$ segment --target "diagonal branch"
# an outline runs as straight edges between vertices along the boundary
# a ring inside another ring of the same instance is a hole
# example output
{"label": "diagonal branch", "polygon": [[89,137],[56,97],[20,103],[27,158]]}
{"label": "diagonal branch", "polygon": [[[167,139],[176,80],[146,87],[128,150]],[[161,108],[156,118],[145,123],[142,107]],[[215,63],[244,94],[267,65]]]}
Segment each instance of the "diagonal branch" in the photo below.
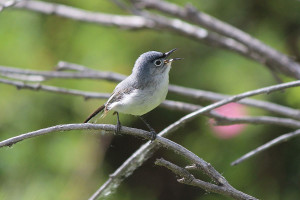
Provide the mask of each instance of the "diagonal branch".
{"label": "diagonal branch", "polygon": [[109,98],[110,94],[102,93],[90,92],[86,92],[78,90],[62,88],[63,87],[57,87],[53,86],[43,85],[39,83],[32,84],[23,82],[21,81],[14,81],[0,78],[0,83],[2,83],[15,86],[18,89],[28,89],[36,91],[42,90],[44,91],[56,93],[73,95],[76,96],[82,96],[86,99],[93,98],[98,98],[105,99]]}
{"label": "diagonal branch", "polygon": [[[81,79],[85,78],[92,79],[100,79],[117,82],[122,81],[127,76],[112,72],[106,72],[94,70],[81,65],[65,62],[59,62],[57,69],[60,70],[65,70],[69,69],[78,71],[76,72],[50,71],[25,70],[16,68],[0,66],[0,74],[5,74],[24,75],[33,76],[31,75],[41,76],[42,79],[59,78]],[[239,103],[246,105],[255,107],[296,119],[300,120],[300,110],[293,109],[288,107],[269,102],[259,100],[251,99],[242,99]],[[195,89],[174,85],[169,85],[169,92],[188,97],[201,100],[218,101],[231,97],[227,95],[196,89]]]}
{"label": "diagonal branch", "polygon": [[[205,107],[182,118],[178,121],[168,127],[159,134],[163,135],[168,134],[176,130],[185,123],[193,119],[198,115],[208,112],[217,107],[233,101],[237,101],[241,99],[246,97],[263,93],[268,93],[274,91],[279,90],[290,87],[299,85],[299,81],[295,81],[293,82],[287,83],[273,86],[253,91],[248,92],[235,96],[229,98],[216,103],[209,106]],[[152,147],[148,148],[148,144],[143,146],[134,154],[121,166],[121,170],[117,170],[115,174],[113,174],[107,182],[96,192],[96,196],[101,195],[105,190],[109,190],[113,189],[112,184],[113,182],[113,187],[117,187],[120,182],[121,182],[123,178],[129,175],[147,159],[152,153],[152,151],[156,148]],[[37,86],[36,88],[38,88],[38,84]]]}
{"label": "diagonal branch", "polygon": [[256,55],[249,53],[249,50],[246,46],[235,40],[215,33],[212,33],[204,29],[194,25],[190,24],[178,19],[171,19],[161,16],[149,14],[146,16],[132,16],[118,15],[108,14],[97,12],[93,12],[58,4],[36,1],[29,1],[27,2],[22,2],[16,5],[15,8],[24,9],[50,15],[51,14],[57,15],[63,17],[85,22],[98,24],[108,26],[114,26],[122,28],[133,29],[143,29],[145,28],[155,30],[166,30],[172,32],[178,33],[187,37],[190,38],[205,42],[207,44],[224,48],[238,53],[251,58],[260,62]]}
{"label": "diagonal branch", "polygon": [[[157,136],[153,143],[160,147],[163,147],[174,152],[200,167],[204,173],[205,173],[215,181],[219,184],[224,185],[224,187],[229,188],[231,192],[230,194],[240,199],[256,199],[232,187],[225,178],[208,163],[193,153],[182,146],[168,139],[163,137]],[[6,146],[10,146],[23,140],[35,137],[48,134],[54,132],[58,132],[74,130],[101,130],[105,132],[113,132],[117,126],[105,124],[95,124],[85,123],[83,124],[67,124],[54,126],[23,134],[5,140],[0,142],[0,148]],[[130,128],[122,126],[121,133],[143,138],[149,140],[151,139],[151,133],[149,132],[138,129]]]}
{"label": "diagonal branch", "polygon": [[151,21],[138,16],[132,16],[108,14],[97,12],[93,12],[64,5],[60,4],[50,3],[38,1],[25,1],[21,2],[14,6],[15,8],[24,9],[50,15],[55,15],[80,21],[84,22],[100,24],[106,26],[114,26],[127,29],[136,29],[153,28],[155,24]]}
{"label": "diagonal branch", "polygon": [[[200,100],[219,101],[230,97],[230,95],[227,95],[198,89],[194,89],[175,85],[170,85],[169,88],[169,92],[170,92],[187,97]],[[289,117],[300,120],[300,110],[294,109],[284,106],[273,103],[260,100],[252,99],[243,99],[239,101],[238,102],[245,105],[263,109],[272,112],[280,114]]]}
{"label": "diagonal branch", "polygon": [[121,81],[126,78],[126,76],[121,74],[103,71],[90,70],[78,71],[74,72],[56,71],[47,71],[31,70],[25,69],[27,70],[17,68],[2,66],[0,66],[0,73],[5,75],[10,74],[8,75],[15,74],[28,75],[33,75],[40,76],[46,79],[58,78],[65,79],[102,79],[110,81]]}
{"label": "diagonal branch", "polygon": [[253,150],[239,158],[231,163],[231,165],[235,165],[239,164],[244,161],[259,153],[268,149],[274,146],[287,141],[295,137],[300,135],[300,129],[297,130],[293,132],[282,135],[274,139],[259,147]]}
{"label": "diagonal branch", "polygon": [[156,23],[156,25],[158,28],[179,34],[195,40],[203,42],[211,46],[218,47],[229,50],[241,54],[241,55],[253,57],[254,55],[248,53],[248,48],[244,45],[230,38],[225,37],[215,33],[212,33],[200,27],[190,24],[178,19],[174,19],[165,17],[160,15],[156,15],[151,13],[145,12],[139,12],[140,15],[147,19],[151,20]]}
{"label": "diagonal branch", "polygon": [[234,193],[236,192],[233,193],[231,188],[226,186],[227,185],[218,185],[200,180],[195,178],[189,171],[170,162],[162,158],[161,159],[157,159],[155,162],[156,165],[165,167],[170,170],[175,174],[181,177],[181,178],[176,180],[180,183],[182,183],[188,185],[199,187],[203,189],[208,192],[212,192],[224,195],[225,196],[230,197],[236,199],[256,199],[252,197],[242,195],[244,194]]}
{"label": "diagonal branch", "polygon": [[[124,162],[109,178],[96,192],[92,195],[91,200],[101,197],[105,197],[105,194],[109,194],[117,188],[124,179],[132,174],[134,170],[141,166],[152,154],[156,151],[157,147],[154,143],[149,143],[149,142],[143,145]],[[300,86],[300,81],[295,81],[293,82],[285,83],[272,86],[251,91],[247,92],[234,96],[228,98],[202,108],[187,115],[170,125],[161,131],[158,135],[162,137],[166,137],[178,129],[186,123],[197,117],[199,115],[212,110],[227,103],[228,103],[240,100],[244,98],[264,93],[269,93],[291,87]]]}
{"label": "diagonal branch", "polygon": [[[49,134],[49,133],[66,131],[75,130],[100,130],[104,131],[100,133],[113,132],[114,132],[116,127],[115,125],[103,124],[98,124],[84,123],[82,124],[68,124],[58,125],[26,133],[4,140],[0,142],[0,148],[13,145],[24,140],[43,135]],[[122,127],[121,133],[124,134],[128,134],[134,136],[142,137],[148,140],[152,139],[151,138],[151,133],[148,132],[140,129],[130,128],[123,126]]]}
{"label": "diagonal branch", "polygon": [[232,39],[243,44],[248,48],[248,52],[245,52],[246,56],[266,65],[266,66],[275,67],[283,73],[287,75],[295,78],[300,79],[300,64],[291,59],[287,56],[277,51],[255,38],[233,26],[230,25],[207,14],[199,11],[194,7],[192,5],[188,5],[184,8],[172,3],[160,0],[140,0],[139,4],[145,7],[155,9],[190,22],[195,23],[217,33]]}
{"label": "diagonal branch", "polygon": [[159,29],[164,29],[169,31],[178,33],[197,40],[206,42],[210,45],[217,46],[236,52],[272,68],[277,67],[283,74],[300,79],[300,65],[285,55],[275,50],[240,30],[234,27],[197,10],[190,6],[182,8],[174,4],[162,1],[156,1],[142,0],[145,6],[157,9],[183,19],[203,26],[216,32],[217,33],[212,33],[200,27],[190,24],[178,19],[172,19],[164,17],[160,15],[155,15],[148,13],[147,15],[143,12],[143,16],[132,16],[105,14],[98,12],[92,12],[68,6],[57,4],[35,1],[28,1],[20,2],[13,7],[29,10],[46,14],[52,14],[81,21],[109,26],[115,26],[123,28],[142,29],[140,28]]}
{"label": "diagonal branch", "polygon": [[[216,125],[222,125],[239,124],[243,123],[248,124],[269,124],[289,127],[292,128],[300,128],[300,122],[296,120],[284,118],[266,116],[250,117],[240,117],[238,118],[226,117],[217,113],[213,111],[210,111],[202,115],[216,119]],[[36,91],[40,91],[40,90],[49,92],[54,93],[65,94],[84,97],[84,99],[98,98],[99,99],[108,99],[111,94],[103,93],[89,92],[72,89],[68,89],[60,87],[51,86],[40,84],[41,83],[32,84],[19,81],[14,81],[0,78],[0,83],[2,83],[15,86],[18,89],[28,89]],[[167,109],[172,110],[190,113],[191,112],[198,110],[203,107],[198,105],[176,101],[169,100],[165,100],[160,106]]]}
{"label": "diagonal branch", "polygon": [[13,6],[22,1],[26,1],[24,0],[0,0],[0,12],[1,12],[5,9]]}

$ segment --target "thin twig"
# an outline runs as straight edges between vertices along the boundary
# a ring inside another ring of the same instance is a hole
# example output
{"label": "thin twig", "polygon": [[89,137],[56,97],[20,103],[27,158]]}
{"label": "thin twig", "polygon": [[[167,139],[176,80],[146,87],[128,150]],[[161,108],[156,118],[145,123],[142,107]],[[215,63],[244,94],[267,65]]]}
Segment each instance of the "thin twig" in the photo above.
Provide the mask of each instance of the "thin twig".
{"label": "thin twig", "polygon": [[253,54],[250,54],[248,48],[244,45],[230,38],[225,37],[208,31],[202,28],[190,24],[178,19],[169,19],[165,17],[161,16],[157,16],[149,14],[147,17],[143,16],[131,16],[106,14],[98,12],[92,12],[59,4],[35,1],[30,1],[26,2],[22,2],[15,6],[17,8],[25,9],[46,14],[52,14],[67,18],[70,18],[75,20],[109,26],[116,26],[121,28],[134,29],[142,29],[146,28],[154,30],[161,30],[161,29],[181,34],[193,39],[196,39],[200,41],[203,41],[209,45],[216,46],[231,50],[240,54],[256,59]]}
{"label": "thin twig", "polygon": [[257,154],[270,148],[274,146],[287,141],[295,137],[300,135],[300,129],[297,130],[293,132],[282,135],[272,140],[257,148],[244,155],[231,163],[231,165],[237,165],[246,160]]}
{"label": "thin twig", "polygon": [[172,32],[180,34],[192,39],[203,42],[211,46],[218,47],[233,51],[242,55],[249,56],[248,49],[246,46],[230,38],[225,37],[215,33],[212,33],[200,27],[190,24],[178,19],[174,19],[165,17],[161,15],[157,15],[147,12],[143,11],[145,12],[139,12],[140,15],[147,19],[151,20],[156,23],[156,26],[161,29],[165,29]]}
{"label": "thin twig", "polygon": [[104,93],[86,92],[78,90],[62,88],[63,87],[57,87],[53,86],[43,85],[39,83],[34,84],[30,83],[26,83],[21,81],[14,81],[0,78],[0,83],[2,83],[12,85],[16,87],[18,89],[28,89],[36,91],[40,91],[41,90],[54,93],[69,94],[69,95],[82,96],[86,99],[92,98],[96,98],[105,99],[109,98],[110,94]]}
{"label": "thin twig", "polygon": [[[284,126],[292,128],[300,128],[300,122],[296,120],[283,118],[266,116],[250,117],[237,117],[239,118],[226,117],[217,113],[213,111],[210,111],[202,115],[216,119],[216,124],[219,125],[244,124],[266,124]],[[93,98],[102,99],[108,99],[111,94],[105,93],[87,92],[73,89],[69,89],[60,87],[44,85],[39,83],[35,84],[18,81],[14,81],[0,78],[0,83],[2,83],[15,86],[18,89],[28,89],[36,91],[45,91],[53,93],[65,94],[77,96],[82,96],[86,100]],[[198,110],[203,107],[198,105],[176,101],[169,100],[165,100],[160,106],[167,109],[189,113]]]}
{"label": "thin twig", "polygon": [[[175,85],[170,85],[169,88],[169,92],[170,92],[187,97],[200,100],[219,101],[230,97],[230,95],[227,95],[198,89],[194,89]],[[289,117],[300,120],[300,110],[294,109],[284,106],[273,103],[260,100],[250,99],[243,99],[237,102],[239,102],[239,103],[250,106],[263,109],[271,112],[280,114]]]}
{"label": "thin twig", "polygon": [[24,2],[21,2],[13,7],[17,8],[24,9],[50,15],[55,15],[76,20],[90,23],[94,23],[107,26],[114,26],[126,29],[136,29],[153,28],[154,25],[152,21],[143,18],[138,16],[131,16],[108,14],[103,13],[99,12],[93,12],[85,10],[59,4],[45,2],[37,1],[28,1]]}
{"label": "thin twig", "polygon": [[90,70],[72,72],[58,71],[47,71],[29,70],[25,70],[17,68],[10,67],[0,66],[0,73],[11,74],[33,75],[41,76],[47,79],[53,78],[74,79],[102,79],[112,81],[120,81],[126,78],[126,77],[127,76],[116,73],[101,71],[97,71],[93,70],[89,71]]}
{"label": "thin twig", "polygon": [[222,125],[242,124],[266,124],[279,126],[283,126],[293,128],[299,128],[300,123],[299,122],[299,121],[291,119],[274,117],[270,116],[266,116],[248,117],[239,117],[235,118],[222,116],[215,116],[214,114],[210,114],[210,117],[214,118],[216,120],[215,124],[219,126]]}
{"label": "thin twig", "polygon": [[[46,14],[53,14],[76,20],[110,26],[114,26],[137,29],[138,28],[147,28],[154,29],[156,28],[165,29],[182,34],[207,43],[214,46],[217,46],[231,50],[264,64],[278,66],[280,71],[291,77],[300,78],[300,65],[285,55],[280,53],[247,34],[239,30],[204,13],[196,12],[194,8],[188,7],[182,11],[183,8],[177,7],[175,12],[171,9],[165,9],[168,8],[173,8],[177,5],[172,4],[172,6],[153,6],[158,3],[158,5],[162,4],[161,1],[153,1],[151,5],[157,9],[161,9],[184,19],[190,19],[215,31],[229,37],[225,37],[217,34],[211,33],[204,29],[190,24],[178,19],[170,19],[162,16],[150,14],[150,13],[146,16],[127,16],[99,13],[92,12],[63,5],[36,1],[26,1],[18,3],[15,7],[43,13]],[[149,3],[150,1],[145,1],[145,3]],[[169,5],[165,2],[162,3]]]}
{"label": "thin twig", "polygon": [[[236,199],[245,199],[239,195],[233,195],[231,189],[224,185],[218,185],[200,180],[201,179],[196,179],[190,172],[185,169],[174,164],[162,158],[161,159],[157,159],[155,162],[156,165],[165,167],[170,170],[175,174],[181,177],[180,179],[177,179],[178,182],[184,184],[199,187],[203,189],[208,192],[212,192],[224,195],[225,196],[230,197]],[[252,199],[254,197],[250,197]],[[250,198],[248,197],[246,197],[246,198]]]}
{"label": "thin twig", "polygon": [[188,5],[184,8],[172,3],[166,1],[158,0],[141,0],[139,4],[149,8],[152,8],[182,19],[186,20],[192,23],[195,23],[206,28],[224,36],[234,39],[234,40],[243,44],[248,48],[248,52],[245,53],[245,55],[263,64],[273,66],[273,65],[283,73],[289,76],[294,77],[298,79],[300,78],[300,64],[294,61],[287,56],[275,50],[257,39],[252,37],[248,34],[236,28],[203,12],[198,11],[196,8],[191,5]]}
{"label": "thin twig", "polygon": [[[114,131],[116,127],[115,125],[103,124],[98,124],[84,123],[82,124],[68,124],[58,125],[26,133],[4,140],[0,142],[0,148],[13,145],[24,140],[43,135],[49,134],[49,133],[66,131],[75,130],[100,130],[105,131],[100,133],[112,132]],[[146,139],[151,139],[150,134],[149,132],[139,129],[131,128],[123,126],[122,127],[121,133],[124,134],[128,134],[134,136],[142,137]]]}
{"label": "thin twig", "polygon": [[[60,70],[65,70],[69,69],[74,70],[81,69],[77,72],[48,71],[25,70],[17,68],[8,67],[0,66],[0,73],[12,74],[19,75],[26,75],[30,76],[33,75],[40,76],[45,79],[56,78],[67,78],[74,79],[78,78],[81,79],[85,78],[90,79],[100,79],[117,82],[122,81],[127,76],[112,72],[104,72],[91,69],[81,65],[61,61],[58,65]],[[255,107],[263,109],[271,112],[278,113],[285,116],[300,120],[300,110],[293,109],[288,107],[269,102],[259,100],[251,99],[242,99],[239,103],[246,105]],[[196,89],[195,89],[174,85],[169,85],[169,92],[188,97],[201,100],[218,101],[231,97],[227,95]],[[25,77],[22,78],[25,79]]]}
{"label": "thin twig", "polygon": [[22,1],[27,1],[25,0],[0,0],[0,12],[7,8],[11,7]]}
{"label": "thin twig", "polygon": [[77,64],[63,61],[59,61],[56,67],[56,70],[59,71],[67,70],[82,71],[95,71],[95,70],[88,68],[82,65]]}
{"label": "thin twig", "polygon": [[176,130],[184,124],[192,120],[201,114],[207,112],[223,105],[227,104],[231,102],[235,102],[247,97],[253,96],[266,93],[270,93],[273,92],[292,87],[295,87],[300,85],[300,81],[294,81],[286,83],[280,84],[279,84],[263,88],[242,93],[228,98],[209,105],[191,113],[183,117],[179,120],[162,131],[162,132],[167,131],[171,130],[169,129]]}
{"label": "thin twig", "polygon": [[[225,187],[230,191],[230,195],[235,197],[238,199],[256,199],[232,187],[222,175],[218,172],[208,163],[193,153],[182,146],[168,139],[163,137],[157,136],[153,143],[156,143],[157,146],[166,148],[182,156],[186,159],[193,163],[197,164],[203,171],[205,173],[219,184],[223,185]],[[5,140],[0,142],[0,147],[11,146],[23,140],[55,132],[58,132],[74,130],[101,130],[105,132],[111,132],[115,130],[116,126],[107,124],[95,124],[85,123],[83,124],[70,124],[58,125],[19,135]],[[149,140],[151,139],[151,133],[143,130],[131,128],[126,127],[122,126],[121,133],[143,138]]]}

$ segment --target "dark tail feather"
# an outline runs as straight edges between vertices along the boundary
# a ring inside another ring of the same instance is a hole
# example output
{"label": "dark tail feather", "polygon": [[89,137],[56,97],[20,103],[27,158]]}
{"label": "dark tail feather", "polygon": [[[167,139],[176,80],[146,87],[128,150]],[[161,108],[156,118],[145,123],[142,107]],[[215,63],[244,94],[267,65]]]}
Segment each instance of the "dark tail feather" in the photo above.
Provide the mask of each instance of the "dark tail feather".
{"label": "dark tail feather", "polygon": [[103,105],[101,106],[88,117],[84,122],[85,123],[89,122],[89,121],[99,113],[105,108],[105,105]]}

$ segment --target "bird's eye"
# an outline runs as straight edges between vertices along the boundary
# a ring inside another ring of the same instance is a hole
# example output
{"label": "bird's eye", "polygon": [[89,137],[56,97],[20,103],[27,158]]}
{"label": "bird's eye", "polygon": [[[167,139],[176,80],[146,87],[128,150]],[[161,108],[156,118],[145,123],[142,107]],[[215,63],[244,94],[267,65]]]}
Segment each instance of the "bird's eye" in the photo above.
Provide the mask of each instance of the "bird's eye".
{"label": "bird's eye", "polygon": [[162,63],[161,60],[155,60],[154,63],[156,66],[161,66]]}

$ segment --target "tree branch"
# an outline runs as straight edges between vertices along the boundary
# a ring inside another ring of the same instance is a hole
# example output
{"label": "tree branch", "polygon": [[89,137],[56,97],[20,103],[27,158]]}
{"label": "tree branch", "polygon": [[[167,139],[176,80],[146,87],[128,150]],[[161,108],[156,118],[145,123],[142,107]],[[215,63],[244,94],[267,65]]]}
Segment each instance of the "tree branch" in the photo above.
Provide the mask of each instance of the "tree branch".
{"label": "tree branch", "polygon": [[296,120],[291,119],[274,117],[268,116],[248,117],[242,117],[234,118],[222,116],[215,116],[211,114],[210,113],[210,117],[214,118],[216,121],[216,125],[223,125],[242,124],[267,124],[272,125],[283,126],[293,128],[299,128],[300,122]]}
{"label": "tree branch", "polygon": [[155,30],[158,29],[162,29],[177,33],[199,41],[203,41],[209,45],[221,47],[238,53],[251,58],[255,60],[259,60],[253,53],[251,54],[248,49],[245,45],[240,43],[233,39],[222,36],[218,34],[212,33],[204,29],[177,19],[171,19],[161,16],[149,14],[145,17],[145,12],[143,12],[143,16],[130,16],[106,14],[98,12],[92,12],[63,5],[43,2],[35,1],[29,1],[27,2],[22,2],[16,5],[15,8],[25,9],[46,14],[52,14],[67,18],[73,19],[75,20],[109,26],[116,26],[121,28],[134,29],[141,29],[146,28]]}
{"label": "tree branch", "polygon": [[0,12],[1,12],[5,9],[13,6],[22,1],[26,1],[24,0],[0,0]]}
{"label": "tree branch", "polygon": [[94,98],[106,99],[109,98],[110,94],[104,93],[86,92],[78,90],[62,88],[62,87],[49,86],[40,84],[40,83],[33,84],[27,83],[20,81],[14,81],[0,78],[0,83],[2,83],[15,86],[18,89],[28,89],[36,91],[40,91],[41,90],[54,93],[58,93],[71,95],[78,96],[83,96],[85,99]]}
{"label": "tree branch", "polygon": [[247,51],[242,54],[257,61],[268,66],[274,66],[283,73],[287,75],[295,78],[300,79],[300,64],[294,61],[287,56],[277,51],[246,33],[236,28],[205,13],[199,11],[194,7],[192,5],[188,5],[184,8],[180,7],[176,4],[160,0],[140,0],[139,4],[145,7],[155,9],[171,15],[188,21],[192,23],[195,23],[206,28],[224,36],[231,38],[241,43],[247,47]]}
{"label": "tree branch", "polygon": [[156,165],[165,167],[170,170],[175,174],[181,177],[181,179],[177,179],[178,182],[181,183],[188,185],[195,186],[203,189],[208,192],[212,192],[224,195],[225,196],[230,197],[236,199],[248,199],[246,200],[253,199],[257,199],[239,192],[234,192],[233,193],[232,188],[228,187],[225,185],[218,185],[203,181],[195,178],[189,171],[170,162],[162,158],[161,159],[157,159],[155,162]]}
{"label": "tree branch", "polygon": [[231,163],[232,166],[239,164],[244,161],[259,153],[268,149],[274,146],[287,141],[295,137],[300,135],[300,129],[297,130],[293,132],[282,135],[274,139],[259,147],[253,150],[239,158]]}
{"label": "tree branch", "polygon": [[[182,146],[174,142],[163,137],[157,136],[153,143],[160,147],[163,147],[167,149],[171,150],[176,153],[193,163],[199,166],[203,171],[205,173],[215,181],[219,184],[223,185],[231,189],[232,195],[241,197],[239,199],[250,199],[248,198],[256,199],[248,195],[239,191],[232,187],[222,175],[218,172],[208,163],[199,157]],[[95,124],[85,123],[83,124],[71,124],[59,125],[42,129],[35,131],[19,135],[5,140],[0,142],[0,147],[10,146],[26,139],[27,139],[47,134],[54,132],[58,132],[74,130],[102,130],[105,132],[113,132],[117,126],[105,124]],[[126,127],[122,126],[121,133],[143,138],[149,140],[151,139],[151,133],[143,130],[131,128]]]}
{"label": "tree branch", "polygon": [[[239,53],[252,59],[270,66],[275,66],[287,75],[298,78],[300,78],[300,71],[299,64],[290,59],[286,56],[261,43],[248,35],[240,35],[244,33],[228,25],[220,24],[213,18],[208,18],[208,20],[213,20],[215,27],[208,22],[207,26],[217,33],[212,33],[206,30],[178,19],[172,19],[158,15],[153,15],[150,13],[146,16],[127,16],[106,14],[87,11],[62,5],[36,1],[20,2],[14,7],[22,8],[46,14],[54,14],[59,16],[81,21],[109,26],[116,26],[121,28],[140,29],[146,28],[151,29],[159,28],[179,33],[192,38]],[[104,187],[99,189],[96,194],[96,199],[106,189],[117,187],[121,179],[127,176],[147,159],[153,150],[159,146],[163,146],[169,148],[190,160],[190,162],[195,163],[211,178],[218,183],[231,187],[227,181],[213,168],[207,163],[192,153],[177,144],[158,136],[157,140],[151,144],[148,143],[144,145],[134,154],[111,176],[110,181],[105,183]],[[197,110],[190,114],[182,118],[162,131],[159,135],[167,135],[181,127],[184,123],[188,122],[201,114],[211,114],[213,109],[230,102],[237,101],[250,96],[270,92],[300,85],[298,81],[295,81],[248,92],[225,99],[218,102]],[[80,73],[68,72],[51,72],[52,75],[41,74],[39,75],[48,78],[86,78],[97,79],[95,73],[90,73],[83,69]],[[68,128],[60,125],[50,130],[43,129],[23,135],[14,141],[8,141],[5,146],[13,144],[24,139],[57,131],[65,130],[82,129],[74,124],[74,126]],[[47,91],[58,92],[67,94],[82,95],[73,90],[59,90],[62,89],[49,86],[42,86],[39,83],[34,86],[24,83],[19,85],[19,88],[29,88],[38,90],[42,87]],[[298,119],[300,118],[299,111],[288,108],[290,112],[283,111],[285,107],[278,107],[274,106],[267,108],[271,110],[275,107],[283,113],[293,116]],[[189,7],[188,15],[193,16],[193,22],[205,23],[201,21],[201,13]],[[252,119],[236,119],[234,122],[251,120],[255,123],[263,121],[272,121],[276,118],[263,118],[255,121]],[[144,136],[137,133],[124,127],[128,133],[137,136],[141,136],[148,139],[148,135]],[[109,125],[102,128],[107,131],[111,131],[116,127]],[[19,73],[11,72],[2,72],[5,76],[12,76]],[[93,129],[93,125],[89,125],[80,124],[86,129]],[[284,123],[293,123],[298,121],[286,121]],[[111,75],[107,74],[103,79],[105,79]],[[227,119],[221,122],[229,123]],[[239,192],[233,188],[233,192],[239,193]],[[130,164],[130,159],[135,161]],[[36,80],[32,77],[27,79]],[[78,68],[72,68],[76,70],[81,70]],[[117,77],[116,79],[122,79],[122,77]],[[141,153],[141,149],[146,151]],[[22,75],[17,78],[21,79]],[[252,101],[253,105],[257,105]],[[266,105],[258,105],[262,107]],[[8,84],[7,80],[3,79]],[[0,70],[4,68],[0,67]],[[110,79],[115,80],[115,78]]]}
{"label": "tree branch", "polygon": [[[112,72],[106,72],[94,70],[81,65],[65,62],[59,62],[57,69],[60,70],[65,70],[69,69],[79,71],[77,72],[49,71],[25,70],[16,68],[0,66],[0,74],[21,75],[25,75],[30,76],[34,75],[37,76],[41,76],[40,79],[61,78],[67,78],[74,79],[78,78],[81,79],[85,78],[92,79],[100,79],[117,82],[122,81],[127,76]],[[231,96],[212,92],[196,89],[189,88],[175,85],[169,85],[169,92],[188,97],[200,100],[219,101],[226,98],[228,98]],[[271,112],[278,113],[285,116],[300,120],[300,110],[293,109],[288,107],[269,102],[259,100],[251,99],[244,99],[238,102],[245,105],[256,107],[263,109]],[[24,76],[22,80],[26,79]]]}
{"label": "tree branch", "polygon": [[43,2],[39,1],[25,1],[21,2],[14,6],[16,8],[24,9],[50,15],[55,15],[80,21],[85,22],[98,24],[108,26],[114,26],[127,29],[135,29],[154,28],[154,25],[152,21],[143,18],[138,16],[130,16],[120,15],[106,14],[98,12],[93,12],[80,9],[72,7],[59,4]]}
{"label": "tree branch", "polygon": [[[250,99],[243,99],[237,102],[245,105],[263,109],[271,112],[280,114],[289,117],[300,120],[300,110],[294,109],[284,106],[273,103],[260,100]],[[189,88],[175,85],[170,85],[169,88],[169,92],[170,92],[187,97],[200,100],[219,101],[230,97],[230,95],[221,94],[219,93],[215,93],[210,91],[206,91],[202,90]]]}
{"label": "tree branch", "polygon": [[[124,162],[109,178],[96,192],[92,195],[91,200],[99,197],[103,197],[107,194],[109,194],[119,186],[123,179],[134,173],[132,172],[140,166],[152,155],[155,150],[156,152],[157,146],[153,143],[147,143],[143,145]],[[181,118],[161,131],[158,135],[162,137],[166,137],[178,129],[186,123],[197,117],[199,115],[212,110],[227,103],[228,103],[240,100],[244,98],[264,93],[270,93],[279,90],[300,85],[300,81],[296,81],[292,82],[286,83],[272,86],[251,91],[239,94],[220,101],[210,105],[202,108],[187,115]]]}
{"label": "tree branch", "polygon": [[[215,119],[217,125],[222,125],[239,124],[243,123],[248,124],[269,124],[289,127],[294,128],[300,128],[300,122],[292,119],[281,118],[275,117],[266,116],[250,117],[242,117],[236,118],[226,117],[217,113],[213,111],[208,112],[203,114],[205,116],[210,117]],[[35,84],[32,84],[19,81],[14,81],[0,78],[0,83],[16,86],[17,89],[28,89],[36,91],[40,91],[40,90],[49,92],[54,93],[65,94],[84,97],[85,100],[93,98],[105,99],[109,98],[110,94],[106,93],[89,92],[52,86],[43,85],[39,83]],[[165,100],[160,106],[167,109],[189,113],[197,110],[203,107],[198,105],[176,101],[169,100]]]}
{"label": "tree branch", "polygon": [[6,75],[18,74],[31,76],[32,75],[40,76],[46,79],[58,78],[69,79],[102,79],[110,81],[121,81],[126,78],[126,77],[127,76],[116,73],[102,71],[90,70],[78,71],[74,72],[56,71],[45,71],[31,70],[27,70],[16,68],[10,67],[0,66],[0,73]]}
{"label": "tree branch", "polygon": [[169,18],[159,15],[155,15],[151,13],[145,12],[139,12],[140,15],[147,19],[151,20],[156,23],[156,25],[158,28],[166,30],[180,34],[192,39],[195,39],[211,46],[218,47],[236,52],[237,53],[247,56],[249,55],[247,47],[240,43],[230,38],[225,37],[215,33],[212,33],[200,27],[190,24],[178,19],[173,19]]}
{"label": "tree branch", "polygon": [[[198,115],[203,113],[208,112],[217,107],[233,101],[237,101],[243,98],[254,95],[262,93],[268,93],[274,91],[279,90],[290,87],[299,85],[299,81],[298,81],[277,85],[261,89],[254,91],[247,92],[240,95],[234,96],[216,103],[209,106],[205,107],[182,118],[178,121],[171,125],[161,132],[161,136],[167,134],[176,130],[185,123],[192,119]],[[138,151],[129,158],[125,163],[121,166],[121,170],[117,170],[103,186],[95,193],[97,196],[103,194],[103,191],[110,190],[113,182],[113,186],[116,187],[121,182],[123,178],[129,175],[136,168],[142,164],[144,160],[148,158],[151,154],[154,148],[148,148],[148,145],[146,144]],[[32,88],[38,89],[40,85],[35,85],[37,86]],[[118,175],[121,174],[122,178]],[[143,151],[141,154],[141,150]],[[141,158],[142,155],[142,160]]]}

